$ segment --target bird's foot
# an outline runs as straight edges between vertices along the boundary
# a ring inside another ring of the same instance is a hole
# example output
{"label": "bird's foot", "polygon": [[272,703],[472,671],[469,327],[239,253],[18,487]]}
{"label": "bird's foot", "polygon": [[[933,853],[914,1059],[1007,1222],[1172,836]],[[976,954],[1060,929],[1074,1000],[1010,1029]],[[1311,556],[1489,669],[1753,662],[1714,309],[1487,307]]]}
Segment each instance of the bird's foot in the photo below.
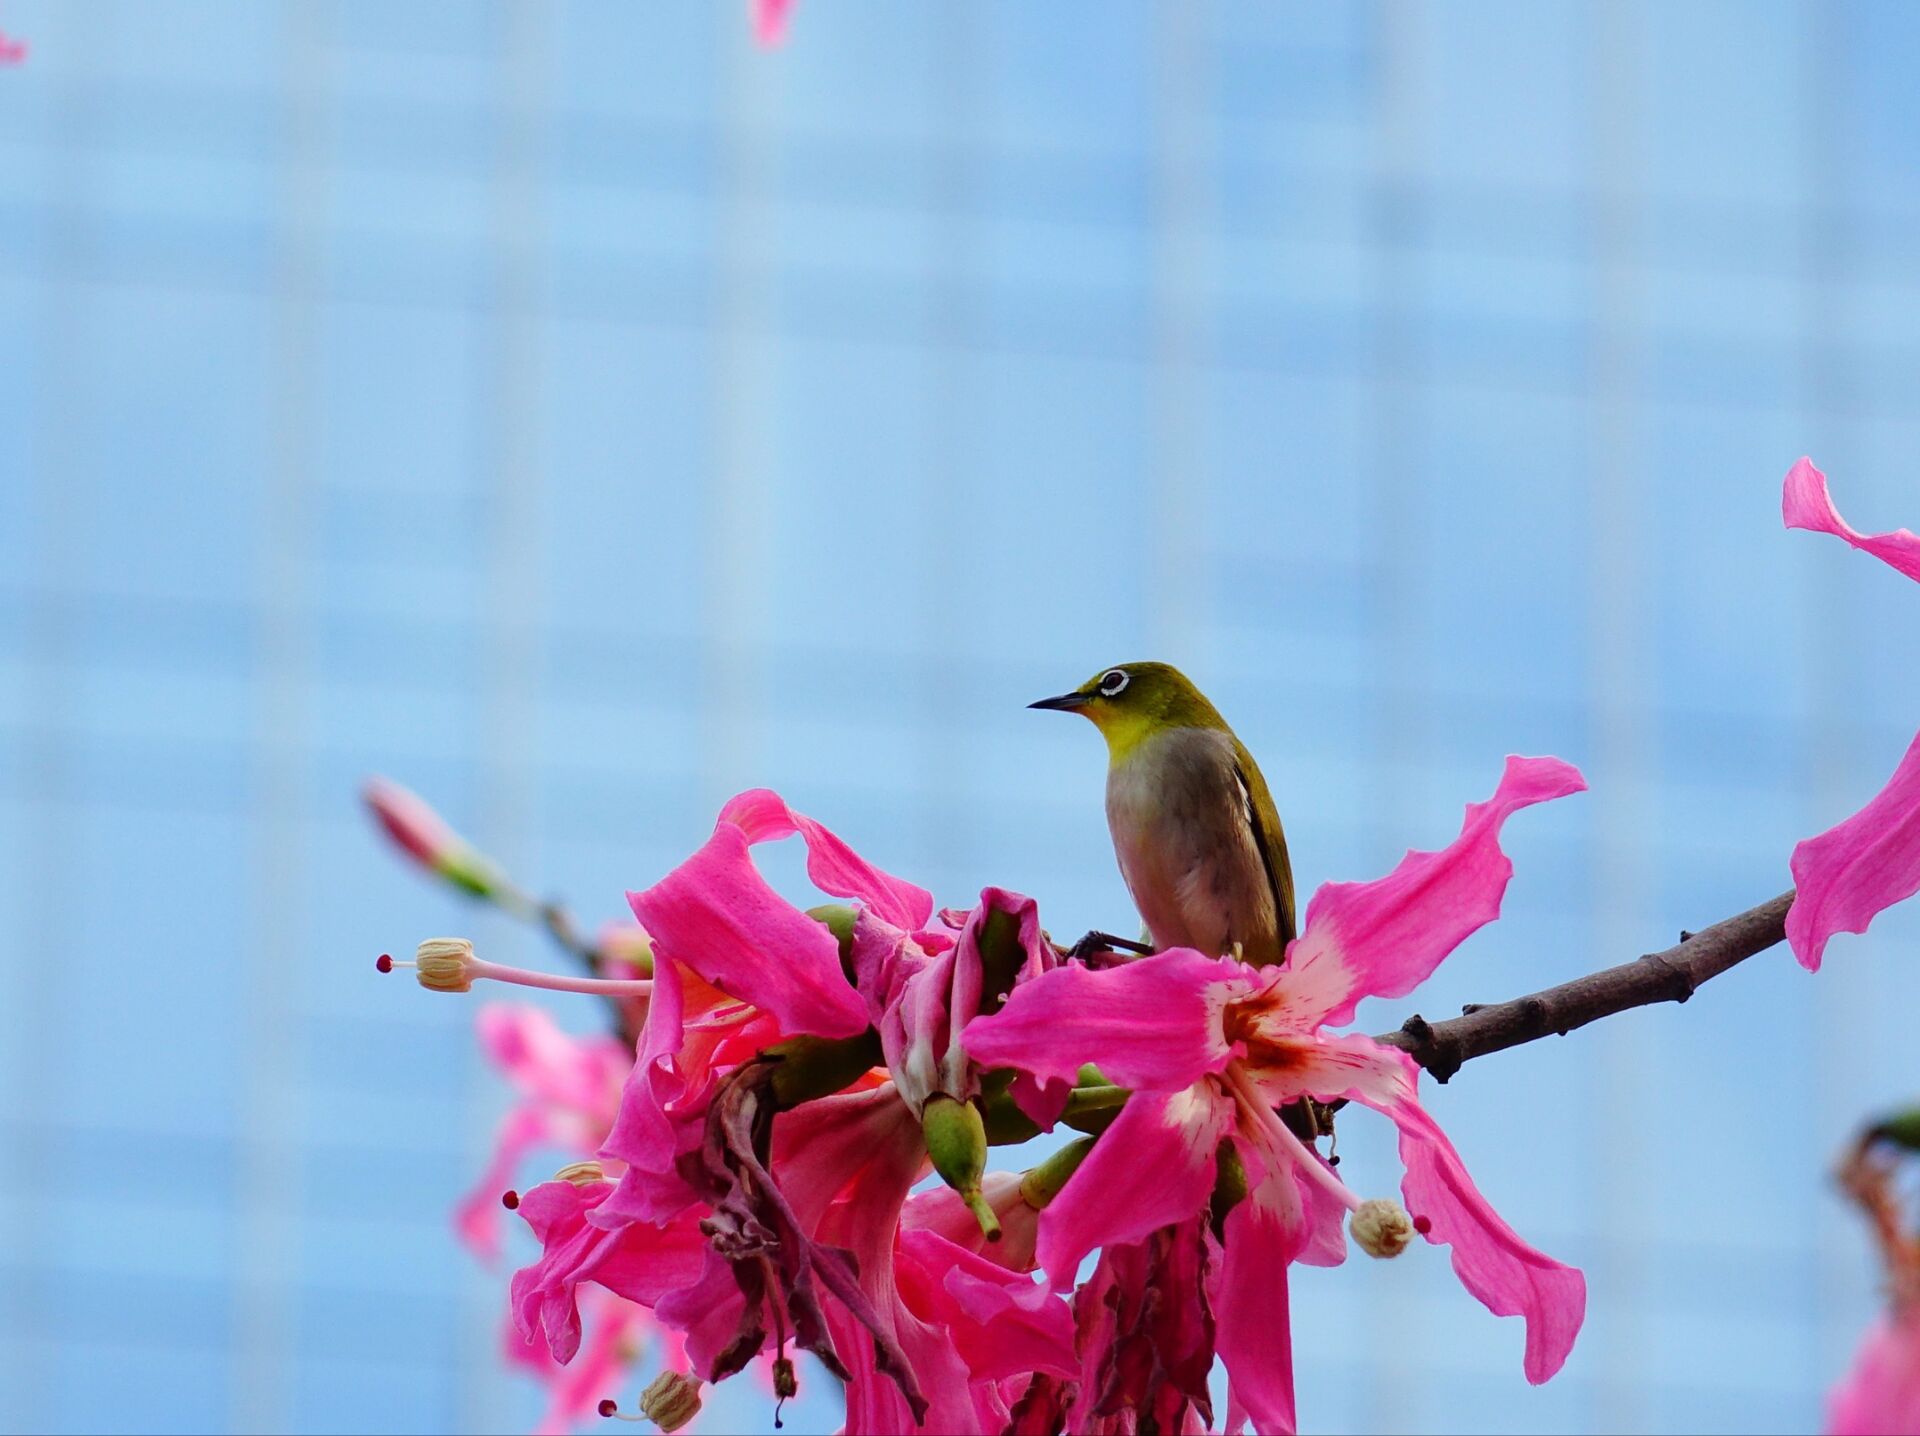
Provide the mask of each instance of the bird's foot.
{"label": "bird's foot", "polygon": [[1067,959],[1097,966],[1124,961],[1122,953],[1140,956],[1151,955],[1154,950],[1150,945],[1122,938],[1096,930],[1088,932],[1068,950]]}

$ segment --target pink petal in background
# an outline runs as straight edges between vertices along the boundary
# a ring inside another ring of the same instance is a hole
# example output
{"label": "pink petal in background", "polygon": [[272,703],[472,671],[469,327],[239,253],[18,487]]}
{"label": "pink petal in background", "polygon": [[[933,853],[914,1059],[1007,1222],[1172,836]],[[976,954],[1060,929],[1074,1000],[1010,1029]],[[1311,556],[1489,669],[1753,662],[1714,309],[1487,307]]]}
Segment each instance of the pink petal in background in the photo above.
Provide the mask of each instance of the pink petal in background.
{"label": "pink petal in background", "polygon": [[1920,1305],[1884,1315],[1871,1328],[1849,1372],[1830,1394],[1826,1430],[1829,1436],[1898,1436],[1920,1430]]}
{"label": "pink petal in background", "polygon": [[1796,845],[1790,864],[1798,892],[1786,920],[1786,935],[1797,960],[1811,972],[1819,969],[1827,942],[1835,932],[1864,933],[1877,913],[1920,891],[1920,738],[1918,734],[1889,782],[1862,810],[1829,830]]}
{"label": "pink petal in background", "polygon": [[1784,526],[1834,535],[1859,550],[1879,558],[1906,576],[1920,582],[1920,537],[1905,529],[1872,535],[1861,535],[1841,518],[1830,497],[1826,476],[1804,456],[1790,469],[1783,486],[1782,510]]}
{"label": "pink petal in background", "polygon": [[793,0],[751,0],[754,34],[759,43],[765,46],[772,46],[781,43],[784,39]]}

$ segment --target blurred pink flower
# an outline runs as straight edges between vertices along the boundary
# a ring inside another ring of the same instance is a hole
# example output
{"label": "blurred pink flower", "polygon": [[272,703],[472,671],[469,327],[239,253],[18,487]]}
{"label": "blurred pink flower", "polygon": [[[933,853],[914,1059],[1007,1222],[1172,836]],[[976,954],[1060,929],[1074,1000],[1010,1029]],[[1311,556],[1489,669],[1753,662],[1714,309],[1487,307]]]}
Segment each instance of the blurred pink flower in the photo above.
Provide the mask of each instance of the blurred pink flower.
{"label": "blurred pink flower", "polygon": [[793,0],[750,0],[755,37],[762,45],[769,46],[777,45],[784,40]]}
{"label": "blurred pink flower", "polygon": [[[1790,860],[1797,891],[1786,921],[1786,933],[1795,958],[1810,971],[1818,971],[1829,939],[1837,932],[1864,933],[1878,913],[1920,891],[1920,738],[1918,734],[1885,787],[1859,812],[1825,832],[1797,844]],[[1782,510],[1785,526],[1832,534],[1910,577],[1920,581],[1920,537],[1904,529],[1876,535],[1861,535],[1844,522],[1833,505],[1825,475],[1804,457],[1788,473],[1783,488]]]}
{"label": "blurred pink flower", "polygon": [[1870,1329],[1850,1370],[1829,1396],[1826,1430],[1830,1436],[1908,1436],[1920,1430],[1920,1304],[1911,1304],[1881,1316]]}
{"label": "blurred pink flower", "polygon": [[1383,1112],[1398,1124],[1411,1229],[1454,1249],[1453,1268],[1469,1291],[1496,1314],[1526,1317],[1526,1377],[1543,1382],[1562,1366],[1583,1320],[1585,1278],[1526,1245],[1477,1193],[1451,1144],[1416,1099],[1417,1066],[1403,1053],[1358,1034],[1330,1035],[1322,1028],[1350,1021],[1361,998],[1409,993],[1470,933],[1496,917],[1513,867],[1498,844],[1501,825],[1517,809],[1584,789],[1578,770],[1556,759],[1513,757],[1492,800],[1469,806],[1460,838],[1437,853],[1411,852],[1391,874],[1374,882],[1323,885],[1284,964],[1264,970],[1178,948],[1103,971],[1064,965],[1014,989],[1000,1013],[972,1021],[962,1039],[972,1058],[986,1065],[1018,1067],[1044,1080],[1071,1081],[1082,1061],[1097,1061],[1105,1077],[1135,1092],[1041,1218],[1037,1256],[1057,1289],[1070,1288],[1082,1259],[1097,1247],[1126,1247],[1191,1222],[1213,1202],[1222,1144],[1231,1144],[1248,1191],[1226,1216],[1215,1314],[1233,1402],[1263,1431],[1295,1429],[1284,1277],[1288,1263],[1335,1264],[1344,1258],[1341,1214],[1356,1212],[1355,1237],[1376,1248],[1375,1217],[1274,1110],[1304,1098],[1355,1101]]}
{"label": "blurred pink flower", "polygon": [[469,1246],[489,1261],[500,1254],[501,1194],[514,1185],[523,1160],[539,1147],[559,1148],[573,1161],[593,1156],[605,1138],[618,1107],[619,1093],[632,1064],[630,1049],[612,1036],[574,1036],[563,1031],[544,1010],[529,1005],[497,1003],[481,1007],[475,1023],[485,1055],[517,1091],[517,1100],[499,1124],[493,1156],[485,1171],[456,1210],[455,1227]]}

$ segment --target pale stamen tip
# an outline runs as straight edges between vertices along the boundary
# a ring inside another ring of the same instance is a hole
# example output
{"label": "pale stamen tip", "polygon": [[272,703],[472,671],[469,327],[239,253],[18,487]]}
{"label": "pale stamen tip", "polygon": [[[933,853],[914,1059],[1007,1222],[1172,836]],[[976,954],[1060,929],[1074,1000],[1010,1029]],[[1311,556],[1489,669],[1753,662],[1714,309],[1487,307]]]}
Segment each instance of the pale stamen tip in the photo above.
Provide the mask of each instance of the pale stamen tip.
{"label": "pale stamen tip", "polygon": [[1412,1241],[1416,1226],[1399,1203],[1390,1199],[1371,1199],[1360,1203],[1353,1213],[1349,1226],[1354,1242],[1370,1256],[1383,1259],[1395,1257],[1402,1253]]}

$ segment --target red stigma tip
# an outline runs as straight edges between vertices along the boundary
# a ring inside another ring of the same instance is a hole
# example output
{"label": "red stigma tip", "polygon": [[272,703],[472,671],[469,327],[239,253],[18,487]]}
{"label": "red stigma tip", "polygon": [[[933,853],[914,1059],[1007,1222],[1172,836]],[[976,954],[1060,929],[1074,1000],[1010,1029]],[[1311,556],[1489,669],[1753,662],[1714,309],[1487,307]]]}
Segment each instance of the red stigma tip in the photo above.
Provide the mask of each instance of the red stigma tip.
{"label": "red stigma tip", "polygon": [[514,1189],[509,1189],[502,1194],[501,1201],[503,1206],[509,1210],[517,1210],[520,1204],[519,1194]]}
{"label": "red stigma tip", "polygon": [[1428,1217],[1422,1215],[1413,1217],[1412,1223],[1416,1232],[1424,1236],[1430,1232],[1432,1224]]}
{"label": "red stigma tip", "polygon": [[383,953],[376,959],[376,969],[382,973],[390,973],[393,969],[394,963],[390,954]]}
{"label": "red stigma tip", "polygon": [[597,1410],[599,1415],[604,1418],[612,1417],[618,1409],[617,1402],[611,1399],[603,1399],[598,1403]]}

